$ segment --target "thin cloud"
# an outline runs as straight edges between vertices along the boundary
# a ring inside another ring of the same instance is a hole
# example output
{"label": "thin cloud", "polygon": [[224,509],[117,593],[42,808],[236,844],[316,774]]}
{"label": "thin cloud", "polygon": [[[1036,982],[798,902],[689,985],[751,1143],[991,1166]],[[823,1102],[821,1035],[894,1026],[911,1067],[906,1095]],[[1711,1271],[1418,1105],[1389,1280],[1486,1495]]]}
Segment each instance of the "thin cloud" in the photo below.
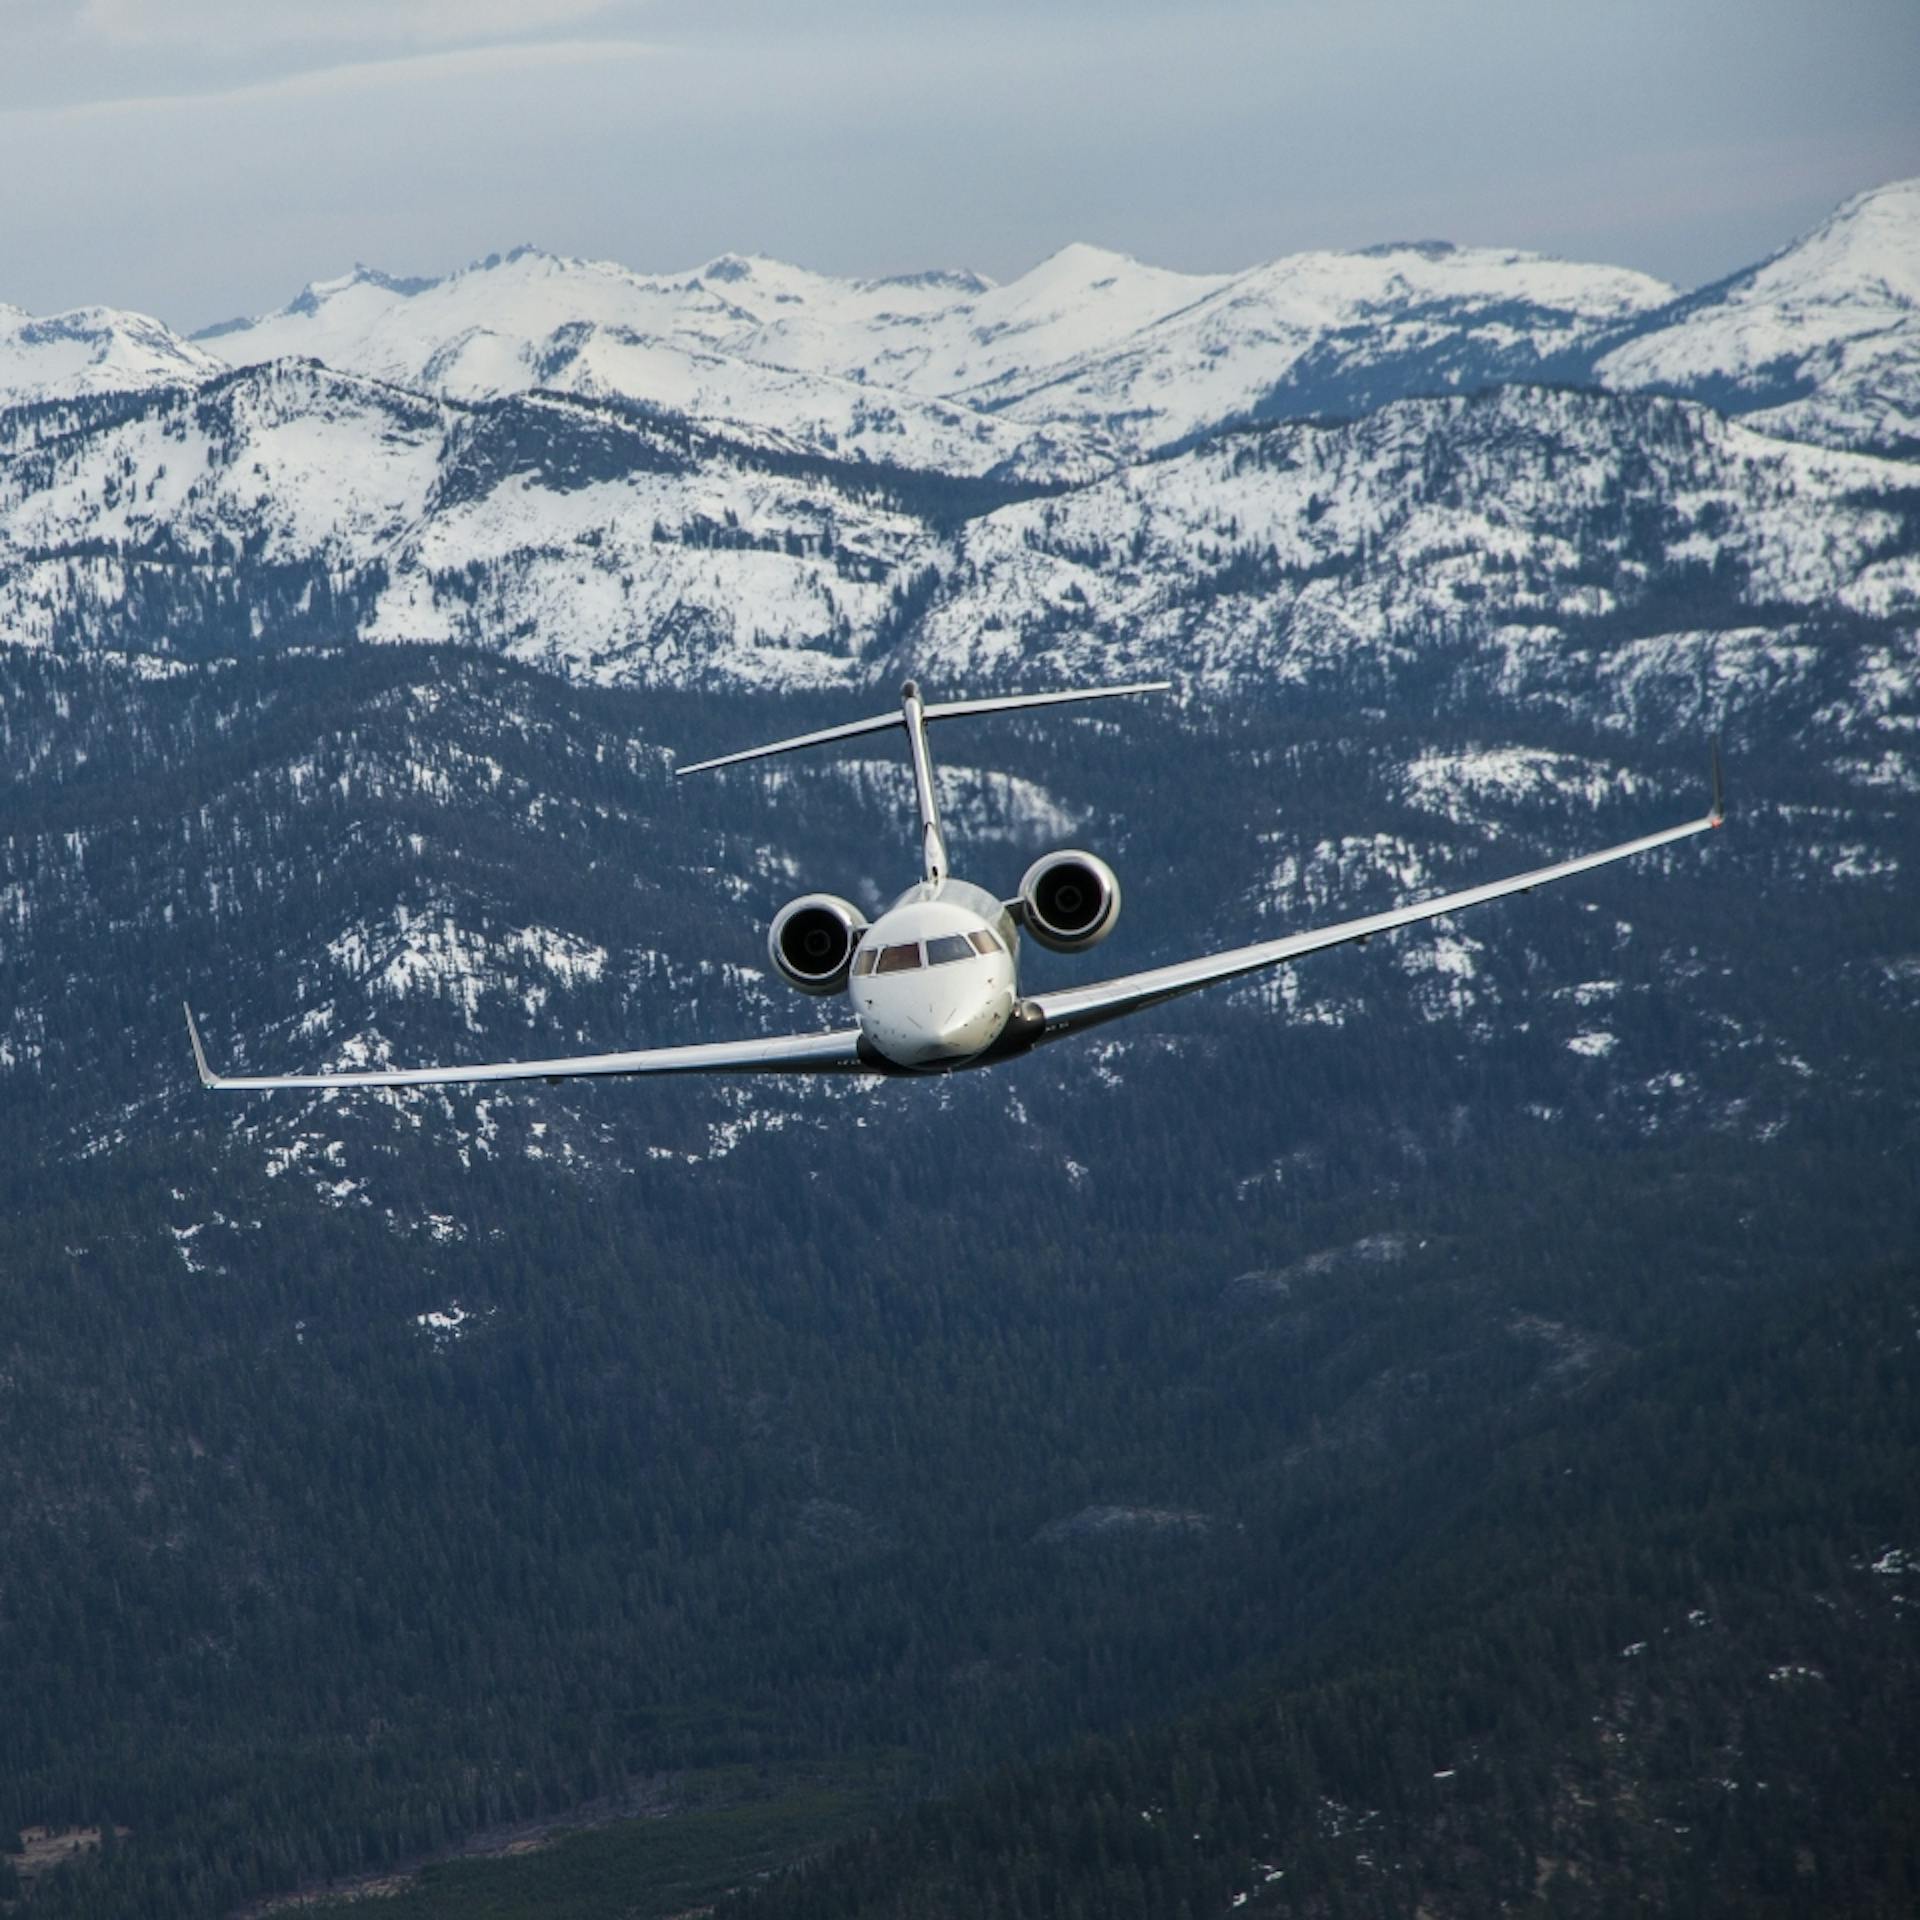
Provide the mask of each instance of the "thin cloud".
{"label": "thin cloud", "polygon": [[324,5],[274,3],[270,0],[86,0],[78,15],[79,28],[98,41],[115,48],[201,50],[221,53],[349,46],[437,47],[503,39],[535,39],[624,10],[617,0],[330,0]]}
{"label": "thin cloud", "polygon": [[0,107],[0,122],[57,123],[126,114],[348,94],[398,87],[404,90],[496,74],[585,67],[665,57],[669,50],[638,40],[561,40],[534,43],[514,42],[411,53],[337,63],[197,90],[131,94],[46,107]]}

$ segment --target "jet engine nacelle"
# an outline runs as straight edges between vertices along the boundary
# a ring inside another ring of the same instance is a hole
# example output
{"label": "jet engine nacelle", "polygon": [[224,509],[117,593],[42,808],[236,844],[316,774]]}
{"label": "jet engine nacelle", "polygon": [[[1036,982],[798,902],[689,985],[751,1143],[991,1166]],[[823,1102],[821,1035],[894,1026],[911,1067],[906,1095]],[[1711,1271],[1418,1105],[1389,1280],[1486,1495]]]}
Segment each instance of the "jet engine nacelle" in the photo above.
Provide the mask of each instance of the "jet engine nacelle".
{"label": "jet engine nacelle", "polygon": [[1120,884],[1112,868],[1097,856],[1080,850],[1066,849],[1049,854],[1034,862],[1022,879],[1017,898],[1020,923],[1042,947],[1059,952],[1080,952],[1103,940],[1117,922],[1121,900]]}
{"label": "jet engine nacelle", "polygon": [[791,986],[810,994],[836,993],[846,985],[854,951],[867,923],[860,911],[844,898],[816,892],[794,899],[777,914],[769,929],[768,948],[774,967]]}

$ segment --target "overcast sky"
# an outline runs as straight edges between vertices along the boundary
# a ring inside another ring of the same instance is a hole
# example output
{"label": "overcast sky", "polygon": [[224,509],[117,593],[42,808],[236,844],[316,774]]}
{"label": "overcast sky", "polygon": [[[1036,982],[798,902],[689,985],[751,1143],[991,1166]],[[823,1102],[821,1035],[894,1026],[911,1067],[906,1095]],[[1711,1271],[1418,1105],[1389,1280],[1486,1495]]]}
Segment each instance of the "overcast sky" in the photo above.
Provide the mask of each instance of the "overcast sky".
{"label": "overcast sky", "polygon": [[152,311],[182,329],[281,305],[306,282],[367,262],[399,273],[438,273],[521,241],[659,271],[750,250],[845,274],[962,264],[1006,280],[1076,238],[1184,269],[1232,269],[1299,249],[1431,236],[1621,263],[1695,286],[1773,251],[1858,189],[1920,172],[1920,3],[1903,0],[1027,0],[314,0],[0,0],[0,299],[43,313],[94,302]]}

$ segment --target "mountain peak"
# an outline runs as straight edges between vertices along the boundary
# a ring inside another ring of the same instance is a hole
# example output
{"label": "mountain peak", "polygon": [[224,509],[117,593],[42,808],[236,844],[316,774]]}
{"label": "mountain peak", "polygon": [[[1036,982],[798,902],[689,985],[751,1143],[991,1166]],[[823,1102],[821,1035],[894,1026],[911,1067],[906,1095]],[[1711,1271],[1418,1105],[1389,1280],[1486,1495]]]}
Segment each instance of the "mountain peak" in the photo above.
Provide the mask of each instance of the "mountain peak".
{"label": "mountain peak", "polygon": [[1427,260],[1437,260],[1449,257],[1459,252],[1458,246],[1450,241],[1434,239],[1379,242],[1356,250],[1361,258],[1383,258],[1411,252]]}
{"label": "mountain peak", "polygon": [[878,277],[863,283],[872,288],[895,288],[914,291],[951,292],[964,296],[974,296],[991,291],[996,283],[971,269],[942,269],[937,268]]}
{"label": "mountain peak", "polygon": [[1818,283],[1825,298],[1868,296],[1902,306],[1920,305],[1920,177],[1888,182],[1849,198],[1815,228],[1754,271],[1750,283],[1757,294],[1775,297]]}
{"label": "mountain peak", "polygon": [[[326,302],[357,287],[368,286],[408,299],[440,283],[430,277],[395,276],[357,261],[350,273],[330,279],[309,282],[289,304],[284,311],[306,315],[316,314]],[[203,331],[209,336],[218,332],[231,331],[236,323],[229,322]]]}
{"label": "mountain peak", "polygon": [[0,304],[0,404],[115,390],[131,390],[204,378],[218,370],[219,362],[176,335],[160,321],[143,313],[94,305],[37,317],[18,307]]}
{"label": "mountain peak", "polygon": [[1061,247],[1041,261],[1028,275],[1087,277],[1140,268],[1141,264],[1132,256],[1083,241],[1074,241]]}
{"label": "mountain peak", "polygon": [[1823,225],[1860,221],[1879,222],[1891,220],[1905,224],[1920,222],[1920,175],[1886,182],[1858,193],[1840,204]]}
{"label": "mountain peak", "polygon": [[860,282],[837,279],[812,268],[761,253],[727,252],[706,263],[691,276],[694,283],[720,287],[749,285],[760,293],[781,301],[796,294],[803,298],[859,286]]}
{"label": "mountain peak", "polygon": [[1688,295],[1594,363],[1597,377],[1609,387],[1660,388],[1763,421],[1767,431],[1835,446],[1909,452],[1916,439],[1915,363],[1920,346],[1920,180],[1906,178],[1852,196],[1797,241],[1758,265]]}
{"label": "mountain peak", "polygon": [[1132,324],[1142,324],[1223,284],[1225,276],[1192,274],[1144,263],[1133,256],[1078,240],[1060,248],[996,293],[1018,307],[1079,308],[1089,317],[1124,312],[1133,316]]}
{"label": "mountain peak", "polygon": [[[469,263],[460,271],[464,274],[489,273],[528,262],[551,267],[566,267],[578,264],[564,256],[558,255],[529,242],[521,242],[504,252],[494,251]],[[421,283],[424,287],[436,284],[430,281]]]}

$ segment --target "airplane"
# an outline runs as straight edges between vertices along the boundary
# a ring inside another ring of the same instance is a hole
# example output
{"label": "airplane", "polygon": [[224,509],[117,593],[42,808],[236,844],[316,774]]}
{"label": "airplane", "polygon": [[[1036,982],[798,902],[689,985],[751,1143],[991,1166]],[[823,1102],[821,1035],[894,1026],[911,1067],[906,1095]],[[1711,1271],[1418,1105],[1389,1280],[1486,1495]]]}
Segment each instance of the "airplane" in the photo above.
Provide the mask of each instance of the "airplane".
{"label": "airplane", "polygon": [[1531,871],[1333,924],[1087,984],[1022,995],[1017,969],[1022,934],[1048,950],[1072,954],[1090,949],[1111,934],[1122,904],[1118,878],[1104,859],[1073,847],[1034,860],[1011,901],[952,875],[939,817],[927,729],[938,721],[1167,691],[1167,680],[927,704],[914,680],[901,688],[899,709],[675,769],[682,776],[897,728],[905,732],[919,817],[922,876],[871,923],[851,901],[826,893],[803,894],[782,908],[769,926],[768,948],[773,967],[787,983],[807,995],[849,994],[854,1023],[829,1031],[530,1061],[281,1075],[231,1075],[212,1072],[190,1006],[185,1015],[202,1086],[221,1091],[388,1088],[693,1072],[927,1075],[988,1066],[1204,987],[1562,880],[1720,827],[1725,816],[1716,751],[1711,812],[1697,819]]}

